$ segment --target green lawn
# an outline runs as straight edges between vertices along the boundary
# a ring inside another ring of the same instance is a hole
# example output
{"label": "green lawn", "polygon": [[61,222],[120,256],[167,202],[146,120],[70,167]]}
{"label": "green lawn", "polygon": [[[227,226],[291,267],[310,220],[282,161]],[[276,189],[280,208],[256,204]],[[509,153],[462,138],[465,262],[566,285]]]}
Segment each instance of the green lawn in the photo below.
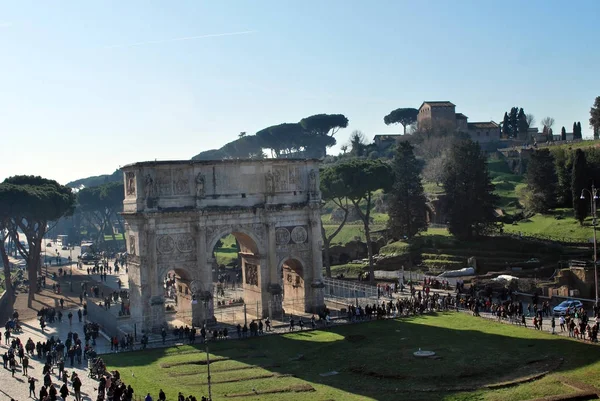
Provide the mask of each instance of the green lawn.
{"label": "green lawn", "polygon": [[237,250],[235,246],[235,237],[232,235],[228,235],[220,239],[223,243],[221,247],[216,247],[214,251],[215,251],[215,257],[217,261],[218,265],[227,265],[233,261],[237,259]]}
{"label": "green lawn", "polygon": [[[345,244],[348,242],[353,241],[356,237],[360,237],[361,241],[365,241],[364,228],[362,224],[346,224],[338,234],[334,237],[332,241],[332,245],[339,244]],[[335,231],[339,225],[335,225],[323,224],[327,235],[329,235]],[[385,224],[370,224],[371,231],[381,230],[385,228]],[[372,233],[372,240],[378,237]]]}
{"label": "green lawn", "polygon": [[[210,344],[211,369],[213,400],[235,397],[252,400],[394,400],[526,400],[549,395],[567,394],[576,390],[562,384],[559,375],[598,386],[600,382],[600,363],[597,357],[598,347],[545,333],[455,313],[340,326],[326,331],[305,332],[255,338],[242,341],[222,341]],[[169,399],[175,399],[179,391],[199,397],[207,394],[207,377],[206,356],[202,346],[181,346],[172,348],[103,356],[110,370],[118,369],[127,384],[131,384],[139,398],[148,392],[155,398],[162,387]],[[540,380],[500,390],[482,390],[481,386],[512,380],[553,369],[557,369]],[[419,349],[435,351],[439,359],[415,358],[412,353]],[[320,374],[336,370],[340,374],[325,377]]]}
{"label": "green lawn", "polygon": [[[593,230],[591,226],[591,219],[587,219],[582,227],[573,217],[573,213],[571,209],[561,209],[556,211],[554,215],[544,215],[538,214],[525,221],[521,221],[516,224],[507,224],[503,227],[505,232],[516,233],[522,232],[523,235],[545,237],[558,240],[584,242],[586,242],[593,237]],[[559,219],[555,218],[558,215],[563,217]]]}

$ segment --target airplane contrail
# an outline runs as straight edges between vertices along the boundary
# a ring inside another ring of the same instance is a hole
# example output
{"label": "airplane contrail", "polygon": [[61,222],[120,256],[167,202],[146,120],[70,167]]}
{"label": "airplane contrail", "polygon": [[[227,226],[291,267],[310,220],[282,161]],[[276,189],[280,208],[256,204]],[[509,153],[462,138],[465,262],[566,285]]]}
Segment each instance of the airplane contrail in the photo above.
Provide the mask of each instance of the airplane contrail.
{"label": "airplane contrail", "polygon": [[134,43],[105,46],[106,49],[120,48],[133,47],[154,44],[160,44],[181,41],[194,40],[215,37],[231,36],[251,34],[257,32],[256,30],[251,30],[247,31],[231,32],[226,33],[208,34],[195,36],[175,38],[162,40],[140,42]]}

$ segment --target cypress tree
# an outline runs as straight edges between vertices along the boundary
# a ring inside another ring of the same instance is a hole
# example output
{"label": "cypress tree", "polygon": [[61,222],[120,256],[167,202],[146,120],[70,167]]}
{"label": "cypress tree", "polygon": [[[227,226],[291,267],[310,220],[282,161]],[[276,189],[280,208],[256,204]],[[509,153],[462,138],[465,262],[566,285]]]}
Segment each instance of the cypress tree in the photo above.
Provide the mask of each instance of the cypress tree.
{"label": "cypress tree", "polygon": [[[585,154],[581,149],[577,149],[575,153],[575,158],[573,163],[571,179],[571,183],[573,204],[574,216],[580,223],[582,225],[589,212],[589,194],[583,193],[582,189],[587,188],[588,180],[588,172]],[[585,199],[581,199],[582,193],[585,197]]]}
{"label": "cypress tree", "polygon": [[577,135],[577,125],[575,121],[573,124],[572,133],[573,131],[573,140],[579,139]]}
{"label": "cypress tree", "polygon": [[578,139],[582,139],[582,129],[581,124],[579,121],[577,124]]}
{"label": "cypress tree", "polygon": [[427,229],[426,206],[426,199],[421,181],[420,172],[420,165],[415,156],[413,147],[408,141],[403,141],[397,146],[393,161],[393,165],[394,183],[390,191],[391,197],[391,202],[389,210],[389,215],[388,226],[391,230],[392,236],[399,239],[404,238],[411,238],[418,233]]}
{"label": "cypress tree", "polygon": [[504,138],[508,138],[511,136],[510,121],[509,117],[507,112],[505,112],[503,120],[502,129],[502,133]]}
{"label": "cypress tree", "polygon": [[558,180],[555,168],[554,158],[548,149],[543,149],[532,152],[527,168],[527,172],[526,176],[527,182],[527,190],[529,195],[527,198],[527,208],[536,213],[546,213],[556,206]]}
{"label": "cypress tree", "polygon": [[449,231],[459,239],[469,239],[476,236],[499,230],[495,215],[495,209],[498,199],[494,192],[495,187],[491,182],[488,170],[486,158],[478,143],[470,140],[455,143],[450,152],[442,182],[448,199],[447,207],[448,211]]}
{"label": "cypress tree", "polygon": [[561,130],[561,140],[566,141],[566,130],[564,126],[563,126]]}

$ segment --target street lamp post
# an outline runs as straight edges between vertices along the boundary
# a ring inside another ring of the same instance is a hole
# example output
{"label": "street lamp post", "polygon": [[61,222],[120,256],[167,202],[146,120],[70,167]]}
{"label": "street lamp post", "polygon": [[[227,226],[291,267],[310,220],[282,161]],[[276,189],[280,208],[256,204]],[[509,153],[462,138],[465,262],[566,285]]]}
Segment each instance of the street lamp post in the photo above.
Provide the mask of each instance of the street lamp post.
{"label": "street lamp post", "polygon": [[596,203],[599,198],[598,194],[598,190],[592,183],[591,191],[585,188],[583,189],[581,194],[580,199],[585,200],[585,192],[589,193],[591,200],[591,205],[590,203],[591,210],[593,230],[593,243],[594,247],[593,258],[594,267],[595,289],[595,302],[597,308],[599,299],[598,292],[598,283],[597,260],[597,249],[596,226],[597,222],[596,211]]}

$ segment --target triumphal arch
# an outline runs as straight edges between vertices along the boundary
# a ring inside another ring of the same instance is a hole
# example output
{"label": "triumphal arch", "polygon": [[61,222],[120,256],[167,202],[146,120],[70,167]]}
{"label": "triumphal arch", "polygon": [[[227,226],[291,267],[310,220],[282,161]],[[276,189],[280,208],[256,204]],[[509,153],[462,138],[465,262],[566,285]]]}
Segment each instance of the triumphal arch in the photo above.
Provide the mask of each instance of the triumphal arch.
{"label": "triumphal arch", "polygon": [[188,310],[192,323],[198,325],[213,318],[213,248],[224,235],[233,234],[239,243],[244,301],[263,317],[280,312],[284,298],[293,297],[296,312],[317,312],[324,306],[322,274],[322,251],[318,160],[267,159],[263,160],[184,161],[140,162],[123,167],[125,194],[123,214],[126,224],[126,239],[129,258],[128,268],[131,317],[146,330],[155,329],[165,323],[165,304],[163,279],[169,270],[177,273],[180,307]]}

